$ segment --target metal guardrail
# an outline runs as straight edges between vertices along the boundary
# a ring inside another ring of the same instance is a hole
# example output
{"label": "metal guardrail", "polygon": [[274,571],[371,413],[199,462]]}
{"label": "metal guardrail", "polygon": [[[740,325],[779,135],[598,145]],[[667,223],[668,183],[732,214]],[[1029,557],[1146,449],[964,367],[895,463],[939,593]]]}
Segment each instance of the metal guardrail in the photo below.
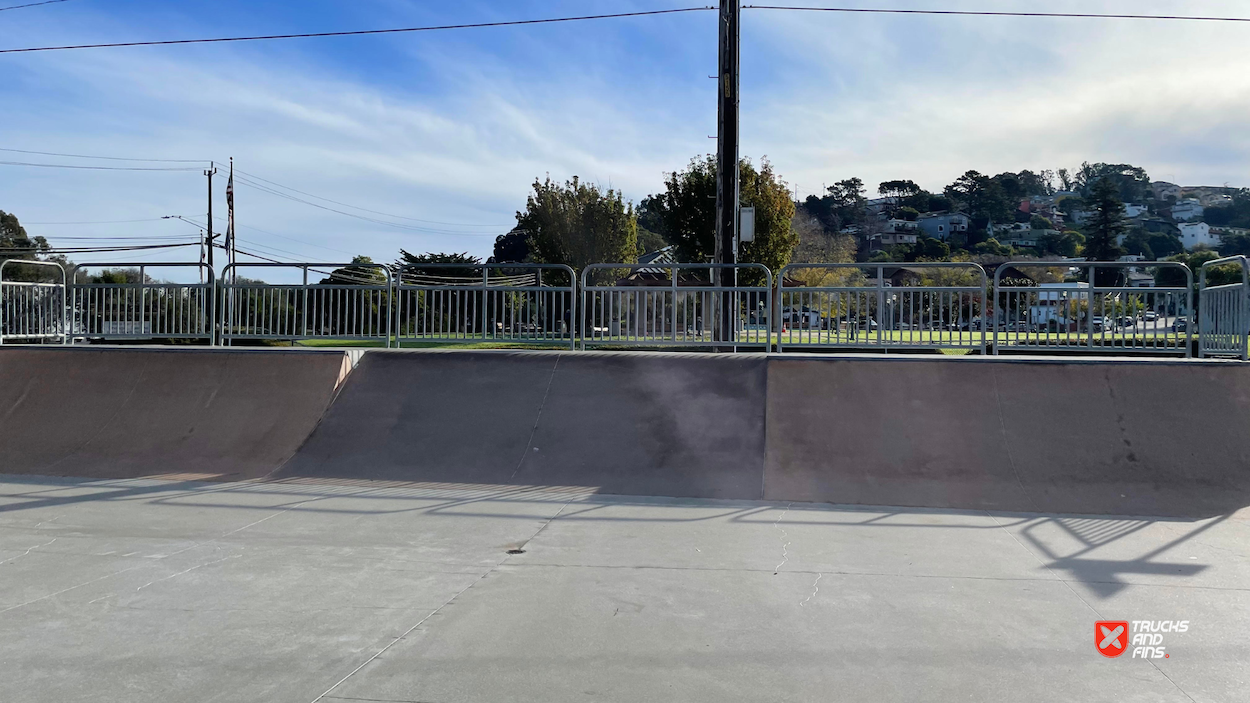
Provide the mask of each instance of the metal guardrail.
{"label": "metal guardrail", "polygon": [[[1236,356],[1245,362],[1250,351],[1250,263],[1245,256],[1233,256],[1206,262],[1200,268],[1200,298],[1198,335],[1200,357],[1215,356]],[[1209,272],[1217,266],[1236,264],[1240,267],[1240,282],[1208,287]]]}
{"label": "metal guardrail", "polygon": [[[1204,263],[1195,297],[1193,272],[1179,262],[1075,262],[1011,261],[997,268],[991,283],[979,265],[956,263],[792,264],[782,269],[775,292],[771,272],[760,264],[594,264],[582,270],[580,296],[574,271],[567,266],[527,264],[418,264],[393,272],[381,264],[233,264],[217,280],[209,266],[192,263],[110,263],[73,266],[68,271],[54,262],[0,261],[0,343],[51,341],[189,340],[228,345],[238,340],[356,340],[392,346],[402,342],[499,342],[579,346],[741,348],[786,351],[829,348],[922,349],[1012,350],[1190,355],[1195,338],[1199,355],[1250,358],[1250,258],[1238,256]],[[297,270],[298,283],[267,283],[238,276],[249,268]],[[21,265],[56,269],[61,282],[11,281],[8,272]],[[199,284],[151,280],[147,271],[172,268],[197,269]],[[1235,265],[1240,268],[1240,281],[1211,286],[1212,270]],[[1055,283],[1036,283],[1023,270],[1063,268]],[[1120,272],[1151,268],[1156,274],[1137,287]],[[114,270],[112,279],[84,280],[86,268]],[[719,284],[728,269],[736,284]]]}
{"label": "metal guardrail", "polygon": [[[167,339],[190,340],[208,340],[210,345],[215,344],[215,283],[212,269],[200,263],[123,263],[97,263],[75,266],[68,272],[68,335],[70,344],[77,339],[109,341]],[[200,283],[177,283],[152,280],[146,275],[149,269],[196,269],[203,274]],[[88,268],[121,272],[136,279],[123,282],[79,282],[78,273]]]}
{"label": "metal guardrail", "polygon": [[549,264],[419,264],[402,267],[395,277],[395,330],[397,342],[502,342],[524,344],[558,344],[576,348],[575,322],[577,318],[576,274],[569,266]]}
{"label": "metal guardrail", "polygon": [[[759,264],[595,264],[587,266],[582,273],[582,312],[580,334],[583,350],[589,346],[658,347],[730,347],[769,350],[772,343],[772,275],[767,267]],[[716,280],[721,271],[731,271],[738,281],[745,279],[754,285],[717,285]]]}
{"label": "metal guardrail", "polygon": [[[1176,262],[1070,262],[1014,261],[1002,264],[995,270],[993,309],[985,316],[983,324],[992,328],[994,353],[1007,349],[1038,351],[1076,351],[1102,353],[1161,353],[1191,356],[1193,277],[1188,267]],[[1123,276],[1135,268],[1177,272],[1170,275],[1175,284],[1159,285],[1153,276],[1149,286],[1130,286]],[[1013,270],[1064,269],[1059,282],[1049,283],[1003,278]],[[1074,269],[1083,280],[1069,280]]]}
{"label": "metal guardrail", "polygon": [[[35,341],[66,341],[66,272],[62,266],[54,262],[32,261],[11,259],[0,262],[0,346],[8,340]],[[31,266],[41,269],[55,269],[59,282],[40,282],[5,280],[5,273],[21,266]]]}
{"label": "metal guardrail", "polygon": [[951,349],[984,350],[986,341],[985,330],[974,323],[985,306],[987,275],[983,268],[973,263],[920,262],[905,263],[790,264],[779,273],[776,313],[779,352],[826,348],[861,349]]}
{"label": "metal guardrail", "polygon": [[[245,263],[226,266],[218,285],[221,302],[220,338],[224,346],[238,340],[275,340],[292,341],[318,339],[383,342],[388,349],[392,342],[392,282],[389,267],[379,264],[325,263]],[[272,284],[240,277],[239,272],[253,269],[298,271],[302,281],[292,284]],[[309,284],[309,274],[326,277],[321,282]]]}

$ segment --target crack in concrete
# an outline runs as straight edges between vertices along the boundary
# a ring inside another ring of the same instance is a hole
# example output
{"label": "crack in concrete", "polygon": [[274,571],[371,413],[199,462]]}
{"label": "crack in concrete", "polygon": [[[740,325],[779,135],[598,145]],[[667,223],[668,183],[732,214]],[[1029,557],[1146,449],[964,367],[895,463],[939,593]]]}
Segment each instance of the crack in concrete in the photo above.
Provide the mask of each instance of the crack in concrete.
{"label": "crack in concrete", "polygon": [[805,600],[800,603],[800,607],[803,607],[814,598],[817,594],[819,590],[819,582],[823,576],[823,573],[818,573],[815,581],[813,585],[813,592]]}
{"label": "crack in concrete", "polygon": [[[775,568],[773,574],[777,575],[782,567],[788,562],[788,548],[792,542],[787,540],[783,545],[783,551],[782,560]],[[788,534],[783,528],[779,527],[779,524],[793,504],[791,501],[787,507],[773,524],[774,529],[778,529],[782,534],[781,539],[788,539]]]}
{"label": "crack in concrete", "polygon": [[40,545],[36,545],[29,548],[23,553],[6,560],[0,561],[0,565],[2,565],[10,563],[28,555],[35,550],[40,548],[49,546],[60,538],[54,538],[50,541]]}
{"label": "crack in concrete", "polygon": [[198,569],[220,563],[238,557],[238,555],[232,555],[220,559],[200,564],[168,576],[153,580],[135,589],[137,592],[142,590],[157,583],[178,577],[185,574]]}

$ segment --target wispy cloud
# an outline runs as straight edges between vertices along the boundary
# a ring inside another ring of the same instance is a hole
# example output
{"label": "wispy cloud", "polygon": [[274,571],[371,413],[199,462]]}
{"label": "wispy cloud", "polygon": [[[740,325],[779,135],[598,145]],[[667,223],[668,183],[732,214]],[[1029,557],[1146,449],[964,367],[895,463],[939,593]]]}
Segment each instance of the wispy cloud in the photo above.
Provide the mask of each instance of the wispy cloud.
{"label": "wispy cloud", "polygon": [[[357,252],[388,261],[400,249],[488,252],[494,235],[506,230],[534,178],[579,176],[621,189],[635,201],[660,187],[662,174],[713,148],[715,124],[715,16],[390,41],[75,53],[8,59],[0,74],[0,99],[6,103],[0,146],[98,154],[223,160],[232,155],[243,170],[310,192],[385,212],[466,226],[431,225],[424,234],[354,220],[245,188],[239,190],[240,223],[287,237],[244,231],[251,240],[308,260]],[[853,174],[870,182],[908,176],[937,189],[970,167],[987,172],[1077,165],[1084,159],[1135,162],[1159,177],[1186,182],[1250,184],[1250,132],[1243,127],[1250,101],[1250,73],[1240,69],[1246,28],[1142,23],[819,16],[750,12],[744,35],[744,154],[770,157],[782,174],[806,192]],[[204,178],[195,174],[85,174],[0,168],[0,207],[31,221],[102,220],[204,212]],[[163,6],[157,19],[134,15],[78,15],[63,27],[32,19],[19,33],[25,43],[100,31],[150,36],[222,29],[219,22],[172,24],[179,11]],[[556,14],[574,8],[654,7],[657,3],[476,3],[461,6],[467,18]],[[452,10],[392,1],[360,11],[353,24],[440,19]],[[1132,10],[1240,12],[1235,2],[1133,3]],[[97,234],[169,233],[179,222],[94,227]],[[1077,9],[1127,9],[1110,1],[1069,5]],[[264,15],[255,21],[272,30],[284,19]],[[53,238],[68,231],[49,227],[41,232]]]}

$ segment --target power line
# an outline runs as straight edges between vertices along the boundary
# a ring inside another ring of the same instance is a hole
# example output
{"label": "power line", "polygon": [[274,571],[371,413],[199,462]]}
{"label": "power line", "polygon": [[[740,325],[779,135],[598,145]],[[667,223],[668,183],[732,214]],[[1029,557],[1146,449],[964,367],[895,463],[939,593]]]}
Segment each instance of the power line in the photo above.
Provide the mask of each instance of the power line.
{"label": "power line", "polygon": [[69,0],[42,0],[44,1],[5,7],[0,7],[0,11],[4,11],[35,7],[44,5],[61,3],[62,2],[66,2]]}
{"label": "power line", "polygon": [[357,219],[381,225],[409,231],[421,232],[428,234],[440,234],[464,236],[496,236],[494,232],[484,233],[465,232],[446,230],[440,230],[403,224],[361,215],[329,207],[300,198],[251,181],[245,177],[240,177],[237,170],[235,176],[237,185],[238,184],[319,209]]}
{"label": "power line", "polygon": [[79,170],[127,171],[162,171],[169,172],[176,171],[183,172],[200,170],[196,168],[145,167],[117,167],[38,163],[24,162],[0,161],[0,165],[49,168],[59,168]]}
{"label": "power line", "polygon": [[195,44],[334,37],[424,32],[466,29],[473,29],[574,22],[708,11],[716,8],[709,6],[595,15],[452,25],[394,28],[310,33],[167,40],[36,47],[0,50],[0,54],[86,49]]}
{"label": "power line", "polygon": [[166,218],[145,218],[143,219],[115,220],[103,221],[66,221],[54,222],[50,221],[46,222],[24,222],[23,225],[32,225],[49,226],[54,225],[58,226],[65,225],[88,225],[111,224],[135,223],[161,221]]}
{"label": "power line", "polygon": [[47,255],[70,254],[97,253],[165,249],[192,246],[199,246],[200,242],[188,242],[176,244],[142,245],[126,246],[102,247],[39,248],[38,247],[20,248],[8,248],[0,249],[0,254],[32,254]]}
{"label": "power line", "polygon": [[510,225],[468,225],[457,223],[423,220],[369,209],[329,199],[286,186],[236,169],[235,173],[243,175],[255,180],[319,200],[365,212],[409,221],[455,226],[478,227],[485,227],[496,228]]}
{"label": "power line", "polygon": [[1110,19],[1222,22],[1250,22],[1250,18],[1206,16],[1160,15],[1077,13],[1000,11],[968,11],[870,8],[820,7],[743,5],[743,9],[803,11],[847,13],[929,15],[1052,18]]}
{"label": "power line", "polygon": [[170,163],[207,163],[209,159],[195,160],[167,159],[146,159],[88,155],[35,151],[7,148],[0,148],[0,152],[6,152],[60,157],[135,162]]}

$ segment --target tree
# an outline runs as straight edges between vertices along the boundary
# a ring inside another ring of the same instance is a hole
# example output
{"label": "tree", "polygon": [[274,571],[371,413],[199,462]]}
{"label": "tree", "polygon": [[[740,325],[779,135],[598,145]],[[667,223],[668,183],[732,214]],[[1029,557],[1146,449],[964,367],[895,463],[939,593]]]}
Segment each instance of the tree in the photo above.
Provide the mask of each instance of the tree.
{"label": "tree", "polygon": [[1091,261],[1114,261],[1124,253],[1117,240],[1120,235],[1126,233],[1129,228],[1125,215],[1124,205],[1119,196],[1119,187],[1113,179],[1101,179],[1091,186],[1090,204],[1093,209],[1093,216],[1086,228],[1085,258]]}
{"label": "tree", "polygon": [[577,176],[562,185],[547,178],[542,181],[536,180],[533,185],[534,192],[528,197],[525,211],[517,213],[517,228],[529,232],[530,256],[536,262],[568,265],[578,271],[593,263],[631,263],[637,260],[637,224],[633,206],[625,203],[620,193],[614,189],[602,190],[596,185],[586,185]]}
{"label": "tree", "polygon": [[514,229],[510,232],[497,237],[494,245],[492,261],[503,263],[518,263],[527,261],[529,257],[529,233],[519,229]]}
{"label": "tree", "polygon": [[1002,244],[996,238],[990,238],[983,242],[979,243],[974,246],[972,250],[974,254],[988,256],[1005,257],[1009,257],[1013,256],[1014,252],[1013,248]]}
{"label": "tree", "polygon": [[[52,261],[68,268],[69,262],[62,256],[49,256],[50,245],[43,236],[30,237],[20,223],[16,215],[0,210],[0,263],[9,260],[42,261]],[[10,266],[5,272],[5,279],[12,281],[32,281],[51,280],[53,274],[43,267],[24,266],[16,267]]]}
{"label": "tree", "polygon": [[1128,164],[1114,164],[1098,163],[1092,165],[1085,161],[1074,178],[1077,190],[1087,198],[1092,195],[1094,187],[1101,181],[1109,181],[1114,185],[1113,190],[1122,202],[1145,202],[1150,196],[1151,179],[1144,169]]}
{"label": "tree", "polygon": [[920,236],[915,247],[913,254],[915,260],[940,261],[944,261],[949,259],[951,255],[951,249],[947,243],[927,236]]}
{"label": "tree", "polygon": [[883,196],[896,198],[900,200],[912,196],[916,195],[922,192],[921,187],[913,181],[909,180],[894,180],[883,182],[879,184],[878,193]]}
{"label": "tree", "polygon": [[1039,241],[1039,253],[1043,255],[1052,255],[1067,258],[1074,258],[1079,255],[1085,242],[1085,237],[1081,233],[1069,230],[1062,233],[1050,234],[1042,236]]}
{"label": "tree", "polygon": [[[669,241],[676,247],[679,260],[694,263],[708,261],[715,251],[716,221],[716,161],[714,156],[693,159],[684,171],[670,173],[665,181],[666,192],[652,197]],[[790,226],[796,210],[786,183],[778,178],[768,160],[763,160],[757,170],[747,158],[740,162],[740,199],[742,207],[754,207],[756,211],[755,241],[741,244],[738,258],[741,263],[762,263],[775,272],[787,263],[800,239]]]}
{"label": "tree", "polygon": [[978,239],[977,233],[985,231],[991,222],[1005,222],[1012,218],[1013,207],[1001,183],[973,170],[965,173],[945,189],[945,195],[965,210],[972,220],[969,230],[968,244],[974,244]]}
{"label": "tree", "polygon": [[741,206],[755,208],[755,240],[741,244],[738,260],[743,263],[756,263],[764,265],[774,272],[778,272],[788,263],[799,240],[791,225],[795,212],[794,202],[790,197],[789,186],[776,175],[770,162],[763,158],[757,170],[749,160],[743,160],[740,169]]}
{"label": "tree", "polygon": [[1052,221],[1045,217],[1038,215],[1034,215],[1029,220],[1031,229],[1038,230],[1046,230],[1053,229],[1053,225]]}
{"label": "tree", "polygon": [[1243,234],[1226,234],[1221,237],[1221,242],[1219,250],[1222,255],[1227,256],[1250,255],[1250,236]]}

